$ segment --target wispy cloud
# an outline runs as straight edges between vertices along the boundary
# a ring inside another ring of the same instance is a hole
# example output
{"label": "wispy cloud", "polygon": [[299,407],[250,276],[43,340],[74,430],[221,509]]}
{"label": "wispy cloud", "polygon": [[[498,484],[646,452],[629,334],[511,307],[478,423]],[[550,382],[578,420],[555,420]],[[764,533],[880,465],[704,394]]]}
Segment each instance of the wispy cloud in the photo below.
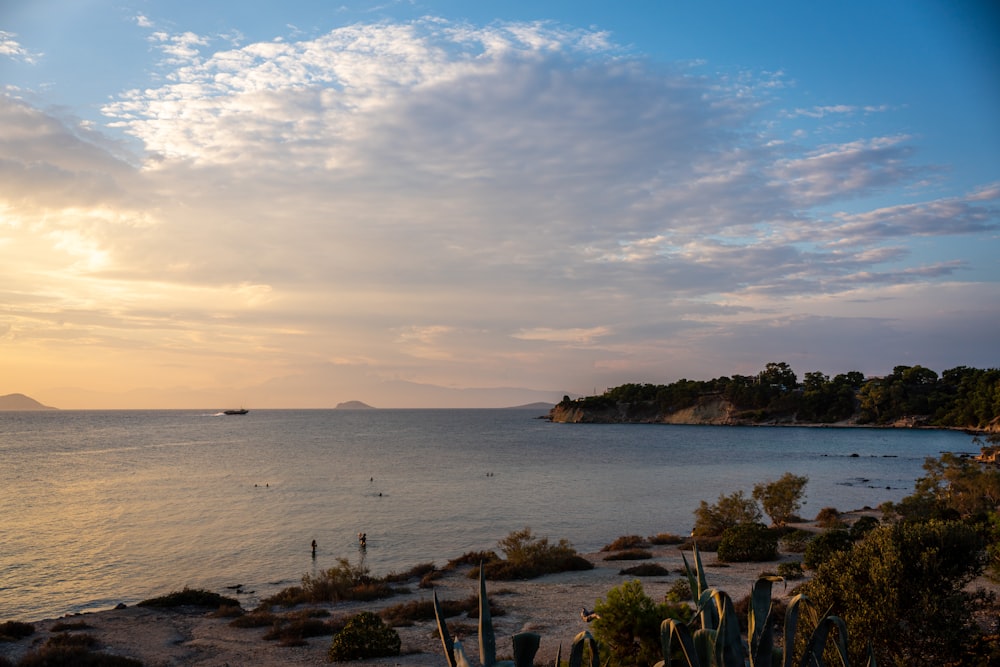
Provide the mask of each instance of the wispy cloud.
{"label": "wispy cloud", "polygon": [[17,35],[6,31],[0,30],[0,56],[30,64],[36,64],[44,54],[31,51],[20,44],[17,39]]}

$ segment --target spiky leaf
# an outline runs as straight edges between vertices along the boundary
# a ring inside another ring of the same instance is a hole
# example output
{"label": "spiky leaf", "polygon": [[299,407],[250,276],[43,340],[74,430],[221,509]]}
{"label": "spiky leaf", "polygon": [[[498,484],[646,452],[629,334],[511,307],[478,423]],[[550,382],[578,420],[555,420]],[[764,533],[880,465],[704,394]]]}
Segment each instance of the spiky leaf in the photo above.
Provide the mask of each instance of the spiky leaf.
{"label": "spiky leaf", "polygon": [[513,644],[514,664],[517,667],[533,667],[534,657],[539,648],[541,638],[539,634],[530,632],[525,632],[514,635],[512,639]]}
{"label": "spiky leaf", "polygon": [[433,593],[433,605],[439,634],[449,667],[457,667],[456,657],[454,650],[454,643],[447,628],[444,615],[438,600],[436,592]]}
{"label": "spiky leaf", "polygon": [[596,641],[589,631],[583,631],[576,636],[572,644],[568,663],[569,667],[582,667],[584,649],[589,647],[591,656],[590,663],[591,667],[600,667],[600,661],[598,645]]}
{"label": "spiky leaf", "polygon": [[496,650],[495,635],[486,590],[485,569],[480,562],[479,575],[479,629],[478,633],[481,663],[487,667],[492,667],[496,661]]}

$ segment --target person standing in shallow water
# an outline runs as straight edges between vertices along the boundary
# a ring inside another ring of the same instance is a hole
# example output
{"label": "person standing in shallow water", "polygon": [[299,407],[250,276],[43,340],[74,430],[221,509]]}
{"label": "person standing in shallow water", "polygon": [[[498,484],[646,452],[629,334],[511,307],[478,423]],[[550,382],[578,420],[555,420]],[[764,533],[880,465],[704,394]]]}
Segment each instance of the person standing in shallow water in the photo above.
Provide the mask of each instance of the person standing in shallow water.
{"label": "person standing in shallow water", "polygon": [[312,554],[312,558],[315,559],[316,557],[317,543],[315,539],[313,539],[311,543]]}

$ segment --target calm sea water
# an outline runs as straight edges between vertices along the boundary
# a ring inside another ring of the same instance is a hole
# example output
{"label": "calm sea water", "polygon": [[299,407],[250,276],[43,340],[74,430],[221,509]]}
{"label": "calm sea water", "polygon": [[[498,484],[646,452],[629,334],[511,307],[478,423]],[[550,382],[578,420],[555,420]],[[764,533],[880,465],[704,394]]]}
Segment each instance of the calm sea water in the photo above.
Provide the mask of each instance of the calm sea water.
{"label": "calm sea water", "polygon": [[[553,540],[566,538],[582,551],[594,551],[621,534],[689,533],[697,503],[793,472],[809,476],[803,515],[812,516],[825,505],[847,510],[901,498],[911,491],[926,456],[975,449],[969,436],[957,432],[848,429],[552,424],[525,410],[253,411],[240,417],[190,411],[72,411],[0,413],[0,620],[31,620],[134,602],[189,586],[232,594],[227,586],[244,585],[244,607],[344,558],[358,559],[357,533],[367,533],[366,564],[378,575],[432,561],[439,565],[467,551],[492,548],[510,531],[526,527]],[[319,546],[315,561],[309,552],[313,538]]]}

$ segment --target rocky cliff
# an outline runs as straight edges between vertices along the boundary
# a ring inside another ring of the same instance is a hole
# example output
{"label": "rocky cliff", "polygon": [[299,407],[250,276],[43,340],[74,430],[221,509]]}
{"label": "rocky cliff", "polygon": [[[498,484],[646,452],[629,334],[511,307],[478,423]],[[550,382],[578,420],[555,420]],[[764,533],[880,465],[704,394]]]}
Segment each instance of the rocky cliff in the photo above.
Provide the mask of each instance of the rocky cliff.
{"label": "rocky cliff", "polygon": [[752,423],[749,419],[737,417],[737,412],[732,403],[719,396],[702,396],[694,406],[670,412],[662,412],[652,404],[619,403],[615,405],[596,408],[584,408],[574,404],[558,404],[549,413],[549,419],[554,422],[565,423],[654,423],[677,424],[728,425]]}

